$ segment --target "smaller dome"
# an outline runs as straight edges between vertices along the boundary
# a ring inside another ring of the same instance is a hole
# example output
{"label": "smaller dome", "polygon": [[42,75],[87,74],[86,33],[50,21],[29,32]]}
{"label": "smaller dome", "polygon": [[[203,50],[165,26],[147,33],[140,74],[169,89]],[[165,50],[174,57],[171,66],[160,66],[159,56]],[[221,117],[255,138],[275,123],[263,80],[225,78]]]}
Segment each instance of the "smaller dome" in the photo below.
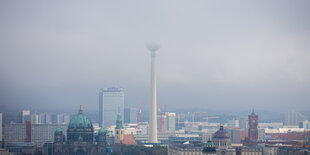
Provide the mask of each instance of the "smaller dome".
{"label": "smaller dome", "polygon": [[62,133],[62,129],[60,128],[56,128],[55,133]]}
{"label": "smaller dome", "polygon": [[216,151],[216,146],[214,145],[210,139],[207,141],[208,142],[204,144],[204,147],[202,152],[205,153],[215,153]]}
{"label": "smaller dome", "polygon": [[221,123],[220,129],[213,135],[213,139],[230,139],[229,133],[225,130],[222,124]]}
{"label": "smaller dome", "polygon": [[73,116],[73,117],[70,121],[68,127],[68,129],[75,128],[84,129],[89,128],[93,129],[93,127],[92,123],[89,118],[85,115],[84,115],[82,111],[82,107],[80,107],[79,113],[77,115]]}
{"label": "smaller dome", "polygon": [[101,128],[98,132],[98,134],[106,134],[107,130],[106,130],[103,128]]}

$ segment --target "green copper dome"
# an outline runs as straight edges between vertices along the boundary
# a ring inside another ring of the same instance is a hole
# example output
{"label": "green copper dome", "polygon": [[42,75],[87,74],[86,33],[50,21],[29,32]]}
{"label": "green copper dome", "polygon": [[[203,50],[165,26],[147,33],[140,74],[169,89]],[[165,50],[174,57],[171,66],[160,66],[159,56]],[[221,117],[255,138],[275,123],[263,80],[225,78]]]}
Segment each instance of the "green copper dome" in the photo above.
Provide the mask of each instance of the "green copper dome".
{"label": "green copper dome", "polygon": [[98,135],[100,134],[104,134],[108,131],[103,128],[102,128],[98,131]]}
{"label": "green copper dome", "polygon": [[87,116],[83,114],[82,109],[82,107],[80,107],[79,113],[73,117],[70,121],[68,128],[68,129],[73,128],[82,128],[84,129],[89,128],[93,128],[93,126],[90,120]]}
{"label": "green copper dome", "polygon": [[57,128],[55,131],[55,133],[62,133],[62,129],[61,128]]}
{"label": "green copper dome", "polygon": [[203,153],[215,153],[216,151],[216,147],[212,142],[210,139],[207,141],[208,142],[204,144]]}

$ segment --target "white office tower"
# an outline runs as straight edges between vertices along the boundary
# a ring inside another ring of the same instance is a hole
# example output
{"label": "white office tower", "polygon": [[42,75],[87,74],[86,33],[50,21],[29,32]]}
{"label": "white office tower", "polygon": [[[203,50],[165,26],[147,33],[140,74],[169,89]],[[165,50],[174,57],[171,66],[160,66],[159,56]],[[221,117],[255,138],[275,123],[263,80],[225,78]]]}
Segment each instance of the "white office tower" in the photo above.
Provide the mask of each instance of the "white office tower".
{"label": "white office tower", "polygon": [[99,127],[103,127],[104,123],[104,119],[103,114],[104,110],[103,103],[103,88],[101,88],[99,92]]}
{"label": "white office tower", "polygon": [[30,111],[28,110],[22,110],[19,114],[19,123],[25,123],[27,121],[31,121]]}
{"label": "white office tower", "polygon": [[38,116],[35,112],[31,117],[31,123],[34,124],[39,124],[39,114]]}
{"label": "white office tower", "polygon": [[148,137],[149,143],[158,143],[157,136],[157,118],[156,120],[157,113],[156,109],[157,105],[156,84],[156,52],[160,47],[159,45],[153,44],[148,44],[147,47],[150,50],[151,54],[151,89],[150,104],[150,108],[149,127],[149,133]]}
{"label": "white office tower", "polygon": [[116,117],[118,113],[118,108],[120,109],[120,113],[122,117],[122,120],[124,120],[124,93],[122,88],[103,88],[105,89],[100,89],[99,96],[99,126],[107,128],[111,126],[111,125],[115,125],[116,119]]}
{"label": "white office tower", "polygon": [[3,134],[2,129],[2,113],[0,113],[0,141],[2,141],[2,132]]}

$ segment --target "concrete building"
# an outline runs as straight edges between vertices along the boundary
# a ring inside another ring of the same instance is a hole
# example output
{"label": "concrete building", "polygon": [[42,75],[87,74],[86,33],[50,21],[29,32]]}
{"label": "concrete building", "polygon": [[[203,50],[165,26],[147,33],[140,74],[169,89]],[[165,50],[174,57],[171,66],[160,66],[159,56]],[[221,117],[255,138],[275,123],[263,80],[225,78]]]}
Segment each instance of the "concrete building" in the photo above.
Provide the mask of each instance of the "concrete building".
{"label": "concrete building", "polygon": [[231,120],[228,120],[227,125],[227,126],[235,128],[239,128],[239,120],[235,119]]}
{"label": "concrete building", "polygon": [[[66,131],[67,125],[49,124],[31,124],[30,128],[31,130],[27,137],[27,125],[25,124],[19,123],[17,124],[5,124],[3,128],[4,138],[5,142],[25,142],[29,140],[34,143],[38,146],[43,146],[44,143],[48,141],[53,141],[54,137],[54,132],[57,128],[61,128],[64,130],[62,131]],[[66,134],[66,132],[65,132],[63,133]]]}
{"label": "concrete building", "polygon": [[51,124],[52,123],[51,119],[51,115],[46,113],[40,113],[39,116],[39,124]]}
{"label": "concrete building", "polygon": [[19,114],[19,123],[25,123],[27,121],[31,121],[30,111],[28,110],[22,110]]}
{"label": "concrete building", "polygon": [[124,111],[124,123],[137,123],[137,108],[125,108]]}
{"label": "concrete building", "polygon": [[291,109],[287,110],[287,111],[285,115],[285,119],[284,123],[286,126],[293,125],[298,126],[300,122],[302,122],[308,119],[307,118],[307,117],[298,112],[297,113],[294,109]]}
{"label": "concrete building", "polygon": [[118,108],[120,108],[120,111],[122,116],[122,120],[124,120],[124,93],[122,88],[103,88],[105,89],[100,89],[99,96],[99,126],[102,127],[108,128],[110,126],[115,124],[116,120],[115,116],[116,116],[118,112]]}
{"label": "concrete building", "polygon": [[0,113],[0,140],[1,142],[3,138],[2,135],[2,113]]}
{"label": "concrete building", "polygon": [[248,128],[248,118],[239,118],[239,127],[240,129],[244,129],[247,130]]}
{"label": "concrete building", "polygon": [[34,124],[39,124],[39,116],[35,113],[31,115],[31,123]]}
{"label": "concrete building", "polygon": [[22,123],[17,123],[19,124],[4,124],[3,127],[3,135],[4,141],[9,142],[25,142],[26,140],[26,125]]}

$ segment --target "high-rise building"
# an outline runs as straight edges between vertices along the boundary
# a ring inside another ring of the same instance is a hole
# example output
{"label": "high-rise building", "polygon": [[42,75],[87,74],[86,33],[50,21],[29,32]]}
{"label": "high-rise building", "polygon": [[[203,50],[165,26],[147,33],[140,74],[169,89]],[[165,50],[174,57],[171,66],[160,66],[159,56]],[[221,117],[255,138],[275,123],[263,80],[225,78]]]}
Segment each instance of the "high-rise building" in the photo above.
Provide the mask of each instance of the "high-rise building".
{"label": "high-rise building", "polygon": [[25,123],[27,121],[31,121],[30,111],[28,110],[22,110],[19,114],[19,123]]}
{"label": "high-rise building", "polygon": [[258,114],[257,116],[254,112],[254,108],[251,114],[251,115],[248,116],[249,122],[248,136],[248,140],[253,142],[258,140]]}
{"label": "high-rise building", "polygon": [[35,112],[33,115],[32,113],[31,119],[31,123],[34,124],[39,124],[39,117]]}
{"label": "high-rise building", "polygon": [[239,118],[239,127],[240,129],[244,129],[247,130],[248,128],[248,118]]}
{"label": "high-rise building", "polygon": [[66,114],[64,114],[63,117],[63,124],[68,124],[70,121],[70,115]]}
{"label": "high-rise building", "polygon": [[125,108],[124,111],[124,123],[137,123],[137,109],[135,108]]}
{"label": "high-rise building", "polygon": [[176,121],[176,115],[175,113],[165,112],[165,114],[163,114],[157,115],[157,126],[158,130],[162,132],[167,131],[175,131],[176,125],[175,127]]}
{"label": "high-rise building", "polygon": [[52,141],[54,138],[54,133],[57,128],[62,128],[66,136],[67,126],[66,124],[31,124],[30,127],[29,132],[31,133],[27,133],[27,124],[24,124],[18,123],[16,124],[5,124],[3,130],[4,136],[4,140],[7,142],[24,142],[29,140],[34,143],[38,146],[43,146],[44,143],[48,141]]}
{"label": "high-rise building", "polygon": [[122,88],[103,88],[105,89],[100,89],[99,96],[99,123],[100,127],[108,127],[115,124],[116,119],[115,116],[116,116],[118,112],[118,108],[120,108],[120,112],[122,116],[122,121],[124,118],[124,93]]}
{"label": "high-rise building", "polygon": [[0,113],[0,141],[2,141],[2,113]]}
{"label": "high-rise building", "polygon": [[103,98],[103,89],[102,87],[99,91],[99,127],[103,127],[104,123],[104,114],[102,113],[104,113]]}
{"label": "high-rise building", "polygon": [[285,117],[285,122],[284,120],[285,125],[292,125],[296,126],[300,124],[299,123],[304,121],[307,120],[307,117],[298,112],[297,113],[294,109],[290,109],[286,112]]}
{"label": "high-rise building", "polygon": [[175,125],[176,121],[175,123],[176,117],[175,119],[176,115],[175,113],[167,113],[167,120],[168,118],[167,123],[167,130],[170,131],[175,131],[175,127],[176,129]]}
{"label": "high-rise building", "polygon": [[235,128],[239,128],[239,120],[235,119],[231,120],[228,120],[227,125],[227,126]]}

